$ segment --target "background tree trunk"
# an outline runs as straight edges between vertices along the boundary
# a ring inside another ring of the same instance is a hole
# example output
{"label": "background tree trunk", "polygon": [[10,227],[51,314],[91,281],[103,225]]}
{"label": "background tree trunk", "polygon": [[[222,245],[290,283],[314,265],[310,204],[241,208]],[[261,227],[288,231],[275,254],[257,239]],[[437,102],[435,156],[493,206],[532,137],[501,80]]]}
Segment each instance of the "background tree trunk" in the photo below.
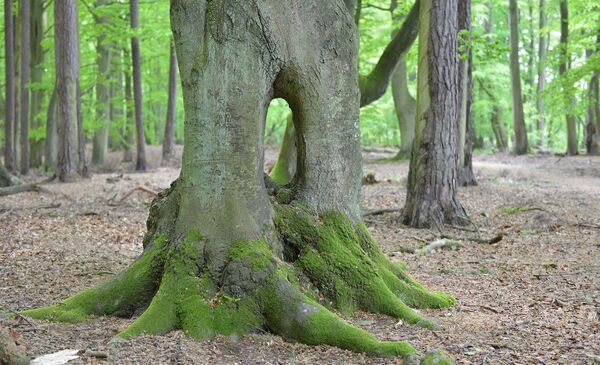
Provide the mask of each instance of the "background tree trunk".
{"label": "background tree trunk", "polygon": [[527,134],[524,117],[520,70],[519,59],[519,25],[517,0],[509,0],[509,19],[510,41],[510,61],[512,100],[513,120],[513,124],[515,136],[515,141],[514,152],[518,155],[522,155],[527,153],[529,148]]}
{"label": "background tree trunk", "polygon": [[297,137],[293,122],[293,114],[289,113],[286,119],[286,125],[283,140],[280,149],[279,156],[270,173],[270,177],[278,184],[287,184],[293,177],[296,171],[297,157]]}
{"label": "background tree trunk", "polygon": [[[100,30],[100,34],[97,36],[96,43],[97,58],[96,59],[98,71],[96,75],[96,118],[97,122],[101,123],[102,127],[96,131],[93,140],[92,161],[92,165],[96,166],[100,166],[104,164],[108,147],[109,131],[111,121],[109,117],[110,111],[110,81],[111,49],[109,44],[107,44],[104,28],[108,22],[108,16],[96,16],[96,27]],[[107,0],[97,0],[94,7],[98,9],[107,5]]]}
{"label": "background tree trunk", "polygon": [[72,181],[76,176],[79,163],[78,158],[78,95],[79,73],[79,54],[77,30],[77,0],[54,1],[55,27],[55,59],[57,79],[56,87],[57,91],[58,147],[58,156],[57,175],[61,181]]}
{"label": "background tree trunk", "polygon": [[576,121],[575,117],[570,110],[572,107],[574,102],[571,89],[567,79],[567,72],[570,66],[569,39],[569,23],[568,4],[566,0],[560,0],[560,7],[561,30],[560,41],[560,55],[559,74],[562,79],[563,91],[562,89],[565,99],[565,108],[568,110],[566,114],[567,134],[567,155],[578,155],[577,138]]}
{"label": "background tree trunk", "polygon": [[399,60],[391,80],[391,84],[395,110],[398,121],[400,132],[400,149],[397,155],[398,158],[410,158],[410,155],[414,138],[415,129],[416,107],[416,101],[410,93],[408,89],[408,76],[406,60],[403,58]]}
{"label": "background tree trunk", "polygon": [[457,0],[422,0],[420,9],[419,32],[419,59],[416,132],[410,164],[406,201],[403,211],[403,222],[413,227],[425,227],[440,226],[445,223],[463,224],[467,222],[466,214],[456,195],[458,152],[459,89],[458,30]]}
{"label": "background tree trunk", "polygon": [[[35,84],[41,83],[43,73],[44,51],[41,43],[43,39],[44,27],[44,6],[43,1],[31,1],[32,8],[31,11],[31,82]],[[44,123],[40,116],[45,92],[43,88],[37,87],[31,91],[31,129],[36,130],[42,127]],[[42,161],[44,142],[42,138],[37,137],[31,142],[30,159],[30,165],[36,168],[42,166]]]}
{"label": "background tree trunk", "polygon": [[12,9],[13,9],[13,0],[4,0],[4,29],[5,51],[5,124],[4,166],[10,171],[15,171],[14,143],[15,109],[15,96],[14,77],[15,73],[14,60],[14,29]]}
{"label": "background tree trunk", "polygon": [[548,39],[547,32],[545,29],[547,25],[547,18],[545,8],[545,0],[539,0],[539,33],[538,56],[538,74],[536,100],[536,106],[538,117],[538,132],[539,138],[538,142],[540,147],[544,147],[545,143],[545,132],[546,127],[545,112],[543,93],[545,88],[546,68],[546,56]]}
{"label": "background tree trunk", "polygon": [[[123,160],[125,162],[129,162],[133,161],[133,157],[132,148],[135,143],[134,134],[135,127],[134,116],[134,112],[133,97],[131,83],[131,75],[127,67],[124,74],[125,82],[125,90],[126,112],[123,133],[124,147]],[[124,50],[124,55],[128,58],[127,52]]]}
{"label": "background tree trunk", "polygon": [[174,156],[174,130],[176,117],[177,73],[177,59],[173,40],[171,40],[170,47],[169,75],[168,88],[168,93],[167,110],[164,135],[162,150],[162,158],[163,164],[169,164]]}
{"label": "background tree trunk", "polygon": [[20,173],[26,176],[29,172],[29,100],[30,52],[30,19],[31,15],[30,8],[30,1],[26,0],[20,1],[21,29],[21,84],[20,88],[21,93],[20,114],[20,140],[21,148]]}
{"label": "background tree trunk", "polygon": [[48,106],[47,113],[46,129],[45,148],[45,163],[46,168],[56,169],[58,149],[57,151],[58,144],[57,122],[56,93],[57,95],[56,86],[55,86],[51,95]]}
{"label": "background tree trunk", "polygon": [[[142,95],[140,55],[139,37],[135,36],[131,38],[133,85],[133,89],[135,109],[136,133],[137,152],[136,171],[145,171],[147,168],[147,164],[145,154],[145,141],[142,114]],[[139,0],[130,0],[130,21],[131,27],[134,32],[139,28]]]}

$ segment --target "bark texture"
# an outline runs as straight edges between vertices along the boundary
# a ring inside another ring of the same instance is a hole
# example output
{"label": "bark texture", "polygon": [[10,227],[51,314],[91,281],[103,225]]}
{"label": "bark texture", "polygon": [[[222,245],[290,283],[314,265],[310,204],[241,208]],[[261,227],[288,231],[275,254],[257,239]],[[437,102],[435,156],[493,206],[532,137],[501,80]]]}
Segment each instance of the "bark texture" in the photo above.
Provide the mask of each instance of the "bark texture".
{"label": "bark texture", "polygon": [[537,82],[536,105],[538,120],[538,132],[539,138],[538,143],[541,148],[545,145],[545,136],[546,122],[545,109],[543,97],[543,93],[545,88],[546,70],[546,56],[548,44],[548,40],[547,31],[545,30],[547,23],[546,7],[545,0],[539,0],[539,32],[538,55],[538,77]]}
{"label": "bark texture", "polygon": [[[31,83],[38,84],[42,81],[42,77],[44,72],[43,64],[44,60],[44,51],[42,46],[42,42],[44,34],[44,6],[43,1],[31,1]],[[30,127],[34,130],[41,128],[44,123],[40,117],[41,112],[42,102],[45,94],[44,89],[34,88],[31,93]],[[31,141],[30,150],[30,166],[37,168],[42,166],[44,142],[42,138],[36,138]]]}
{"label": "bark texture", "polygon": [[[136,147],[137,152],[136,161],[136,171],[145,171],[147,168],[147,164],[145,154],[145,142],[143,122],[142,111],[142,96],[141,73],[141,60],[139,38],[135,35],[131,40],[132,69],[133,77],[133,90],[135,111],[136,131]],[[133,31],[136,31],[139,26],[139,0],[130,0],[130,24]]]}
{"label": "bark texture", "polygon": [[76,0],[54,1],[55,27],[55,59],[57,79],[56,85],[57,91],[58,147],[58,156],[57,175],[61,181],[72,181],[77,175],[77,169],[79,164],[78,133],[78,106],[79,72],[79,55],[77,29],[77,7]]}
{"label": "bark texture", "polygon": [[416,130],[409,172],[406,202],[403,211],[403,222],[414,227],[426,227],[439,226],[445,223],[463,224],[467,222],[466,214],[456,195],[458,158],[459,86],[459,76],[458,43],[457,39],[458,27],[457,0],[422,0],[420,9],[419,34],[419,59]]}
{"label": "bark texture", "polygon": [[415,133],[416,105],[416,99],[410,93],[408,87],[408,81],[407,64],[403,57],[398,63],[392,78],[391,84],[395,110],[398,121],[400,132],[400,149],[396,157],[399,158],[410,158],[411,151]]}
{"label": "bark texture", "polygon": [[[358,118],[360,98],[357,73],[358,34],[352,18],[342,1],[324,2],[317,0],[282,2],[278,0],[242,1],[225,0],[205,1],[172,0],[171,21],[176,46],[185,108],[185,139],[181,175],[175,183],[155,199],[150,210],[142,256],[112,280],[78,294],[57,305],[25,312],[30,316],[76,322],[94,314],[129,314],[151,301],[145,310],[118,338],[125,339],[145,333],[157,335],[178,327],[194,338],[205,339],[220,334],[230,336],[264,328],[291,340],[312,344],[327,344],[355,351],[392,356],[403,355],[409,364],[415,364],[416,350],[404,342],[385,342],[341,319],[333,310],[350,313],[358,309],[385,314],[431,329],[434,324],[409,307],[432,308],[448,306],[455,301],[450,295],[425,290],[398,265],[383,255],[360,220],[361,160]],[[273,183],[263,174],[263,138],[267,107],[274,97],[285,98],[293,111],[298,143],[298,167],[293,181],[285,187]],[[437,364],[451,364],[447,359]]]}
{"label": "bark texture", "polygon": [[167,111],[162,149],[162,160],[163,164],[169,164],[174,156],[174,137],[176,114],[176,106],[177,98],[176,100],[177,88],[177,59],[173,41],[171,40],[170,49],[169,73]]}
{"label": "bark texture", "polygon": [[15,97],[14,76],[15,72],[14,65],[14,42],[13,7],[13,0],[4,0],[4,21],[5,59],[5,127],[4,164],[9,171],[14,171],[15,167],[14,144],[15,114]]}
{"label": "bark texture", "polygon": [[510,59],[511,81],[513,120],[513,126],[515,137],[514,154],[521,155],[528,153],[529,148],[523,108],[523,101],[521,83],[520,67],[519,62],[519,25],[517,0],[509,0],[509,20],[510,42]]}
{"label": "bark texture", "polygon": [[46,128],[45,149],[45,164],[46,168],[55,169],[57,164],[58,146],[57,116],[57,109],[56,102],[57,96],[56,85],[50,97],[47,112]]}
{"label": "bark texture", "polygon": [[21,147],[20,170],[21,174],[26,175],[29,171],[29,108],[29,101],[30,91],[29,87],[30,67],[30,19],[31,15],[30,6],[30,1],[19,1],[20,9],[21,31],[21,63],[20,72],[21,80],[20,90],[21,94],[20,105],[20,143]]}

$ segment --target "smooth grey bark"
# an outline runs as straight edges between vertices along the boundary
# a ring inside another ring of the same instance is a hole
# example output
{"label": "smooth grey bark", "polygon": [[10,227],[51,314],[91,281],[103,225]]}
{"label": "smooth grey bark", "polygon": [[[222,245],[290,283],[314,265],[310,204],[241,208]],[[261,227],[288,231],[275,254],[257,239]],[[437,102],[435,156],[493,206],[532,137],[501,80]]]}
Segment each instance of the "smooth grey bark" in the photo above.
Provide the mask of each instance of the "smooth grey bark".
{"label": "smooth grey bark", "polygon": [[[37,84],[41,82],[44,71],[43,67],[44,57],[44,51],[41,43],[43,38],[44,26],[44,12],[43,1],[31,1],[31,82]],[[44,123],[40,116],[45,92],[44,89],[36,88],[31,91],[31,109],[30,114],[31,128],[36,129],[41,127]],[[31,141],[30,156],[30,166],[36,168],[42,166],[44,147],[44,141],[40,139]]]}
{"label": "smooth grey bark", "polygon": [[408,87],[408,76],[406,60],[403,57],[398,63],[395,71],[392,77],[391,84],[395,110],[398,121],[400,132],[400,148],[396,158],[410,158],[410,155],[415,133],[416,104],[416,100],[410,93]]}
{"label": "smooth grey bark", "polygon": [[77,0],[54,1],[55,27],[55,61],[57,78],[56,87],[57,92],[58,148],[58,156],[57,173],[59,180],[64,182],[74,180],[77,175],[80,154],[78,147],[79,142],[78,127],[79,52],[77,30]]}
{"label": "smooth grey bark", "polygon": [[174,135],[176,115],[176,110],[177,78],[177,59],[173,42],[171,39],[170,47],[169,70],[168,92],[167,109],[164,135],[162,147],[162,160],[163,164],[168,164],[174,158]]}
{"label": "smooth grey bark", "polygon": [[420,9],[419,32],[419,59],[416,131],[410,163],[406,201],[403,211],[403,222],[413,227],[437,227],[445,223],[464,224],[468,221],[466,214],[456,195],[458,158],[457,142],[459,111],[459,91],[458,27],[457,0],[422,0]]}
{"label": "smooth grey bark", "polygon": [[473,97],[472,90],[473,86],[472,67],[473,54],[469,44],[472,33],[471,14],[471,9],[472,5],[471,0],[460,0],[458,6],[459,30],[468,32],[468,37],[462,41],[466,42],[461,46],[464,48],[463,52],[460,56],[459,69],[460,105],[458,155],[458,184],[461,186],[469,186],[477,184],[473,170],[472,162],[474,131],[472,112],[472,103]]}
{"label": "smooth grey bark", "polygon": [[15,165],[14,144],[14,129],[16,123],[15,118],[15,94],[14,77],[15,73],[14,60],[14,28],[12,11],[13,7],[13,0],[4,0],[4,15],[5,65],[5,124],[4,128],[5,134],[4,157],[4,165],[10,171],[14,171],[16,167]]}
{"label": "smooth grey bark", "polygon": [[45,145],[45,161],[44,163],[47,168],[55,169],[57,164],[58,146],[57,117],[56,96],[57,92],[55,86],[50,98],[47,110],[46,130]]}
{"label": "smooth grey bark", "polygon": [[0,187],[5,187],[17,185],[19,184],[19,179],[15,176],[10,173],[4,166],[4,165],[0,164]]}
{"label": "smooth grey bark", "polygon": [[31,15],[30,8],[30,1],[26,0],[21,0],[20,4],[21,36],[21,45],[20,90],[21,94],[20,105],[20,145],[21,149],[20,168],[20,174],[25,175],[29,174],[29,154],[30,150],[29,141],[29,101],[30,91],[29,87],[30,77],[30,19]]}
{"label": "smooth grey bark", "polygon": [[[141,73],[141,60],[139,38],[135,35],[131,40],[132,71],[133,75],[133,89],[135,110],[136,132],[136,148],[137,152],[136,161],[136,171],[144,171],[147,169],[147,165],[145,153],[145,142],[142,111],[142,96]],[[139,28],[139,0],[130,0],[130,26],[134,32]]]}
{"label": "smooth grey bark", "polygon": [[129,162],[133,161],[133,156],[132,147],[135,143],[135,129],[134,112],[133,97],[131,83],[131,77],[129,71],[124,71],[125,83],[125,92],[126,108],[125,125],[123,129],[123,143],[124,147],[123,160],[125,162]]}
{"label": "smooth grey bark", "polygon": [[568,4],[566,0],[560,0],[560,17],[561,21],[560,42],[560,53],[559,74],[562,80],[563,92],[565,100],[565,108],[568,110],[565,116],[567,128],[567,154],[572,156],[578,154],[577,140],[576,119],[570,110],[574,102],[571,87],[568,83],[567,77],[567,73],[570,67],[569,40],[569,19]]}
{"label": "smooth grey bark", "polygon": [[[102,127],[96,131],[93,139],[92,160],[92,165],[96,166],[100,166],[104,164],[108,147],[110,120],[109,116],[110,112],[110,72],[112,59],[111,54],[111,48],[106,39],[106,34],[103,32],[97,36],[96,43],[96,48],[97,56],[96,60],[97,68],[95,89],[96,93],[96,108],[95,113],[97,122],[101,123]],[[96,27],[101,30],[108,24],[109,20],[108,16],[95,16]],[[105,0],[97,0],[95,4],[96,9],[106,6],[109,3]]]}
{"label": "smooth grey bark", "polygon": [[538,143],[541,148],[545,145],[545,138],[546,120],[543,93],[545,88],[546,76],[546,56],[548,44],[548,38],[546,29],[547,23],[547,17],[545,9],[546,7],[545,0],[539,0],[539,32],[538,55],[538,75],[537,82],[536,105],[538,120],[538,130],[539,138]]}
{"label": "smooth grey bark", "polygon": [[511,91],[512,95],[513,125],[515,136],[514,154],[521,155],[528,153],[529,149],[523,107],[523,101],[521,85],[521,80],[519,60],[519,25],[517,0],[509,0],[509,16],[510,50]]}

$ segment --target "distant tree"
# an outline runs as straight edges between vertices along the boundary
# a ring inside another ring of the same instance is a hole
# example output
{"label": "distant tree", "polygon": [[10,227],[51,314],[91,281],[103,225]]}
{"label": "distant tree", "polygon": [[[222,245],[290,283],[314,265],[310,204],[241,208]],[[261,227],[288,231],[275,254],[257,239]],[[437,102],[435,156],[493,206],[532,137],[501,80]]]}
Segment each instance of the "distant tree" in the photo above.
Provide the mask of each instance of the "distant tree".
{"label": "distant tree", "polygon": [[45,163],[46,168],[53,169],[57,167],[58,144],[57,117],[57,108],[56,103],[57,96],[56,85],[55,85],[51,94],[47,109],[46,126],[45,149]]}
{"label": "distant tree", "polygon": [[[31,93],[30,127],[36,131],[42,128],[44,123],[42,119],[42,106],[44,101],[45,89],[40,85],[45,72],[44,65],[44,49],[42,45],[42,41],[44,36],[44,1],[31,1],[31,76],[31,83],[36,86],[32,88]],[[37,168],[42,165],[44,150],[44,141],[37,133],[31,141],[30,152],[30,166]]]}
{"label": "distant tree", "polygon": [[570,65],[569,44],[569,16],[567,0],[560,0],[560,17],[561,21],[560,34],[560,53],[559,74],[562,79],[563,90],[565,101],[565,108],[567,111],[565,116],[567,128],[567,154],[572,156],[578,154],[577,140],[576,119],[571,110],[574,102],[572,94],[571,87],[566,79]]}
{"label": "distant tree", "polygon": [[[142,89],[140,51],[139,39],[137,35],[134,35],[131,39],[132,71],[133,73],[133,90],[135,110],[136,130],[137,155],[136,166],[136,171],[144,171],[147,169],[147,165],[145,153],[145,144],[144,129],[142,115]],[[139,28],[139,0],[130,0],[130,23],[131,27],[134,32]]]}
{"label": "distant tree", "polygon": [[57,174],[62,182],[75,180],[80,162],[78,125],[79,63],[79,52],[77,30],[77,0],[65,0],[63,1],[54,1],[55,33],[55,51],[57,106],[58,153]]}
{"label": "distant tree", "polygon": [[414,134],[416,113],[416,99],[410,93],[408,86],[408,76],[406,60],[403,58],[399,60],[391,80],[391,85],[395,110],[398,122],[400,133],[400,148],[396,158],[410,158],[410,154],[414,138]]}
{"label": "distant tree", "polygon": [[527,153],[529,149],[528,145],[528,141],[523,108],[523,101],[521,83],[521,78],[519,60],[519,24],[517,0],[509,0],[509,21],[510,43],[510,61],[511,81],[513,120],[513,125],[515,136],[515,141],[514,152],[518,155],[522,155]]}
{"label": "distant tree", "polygon": [[456,0],[421,0],[419,27],[419,60],[417,94],[417,116],[415,138],[410,163],[406,201],[403,211],[403,222],[413,227],[436,227],[447,223],[464,225],[467,221],[467,216],[456,194],[458,159],[458,122],[460,114],[458,38],[458,8]]}
{"label": "distant tree", "polygon": [[30,19],[31,15],[30,8],[30,1],[22,0],[20,4],[21,36],[21,65],[20,69],[21,81],[20,90],[21,94],[20,107],[20,141],[21,149],[20,170],[21,174],[25,175],[29,173],[29,122],[29,95],[30,91],[29,87],[30,65]]}
{"label": "distant tree", "polygon": [[15,73],[14,62],[14,36],[13,13],[13,0],[4,0],[4,21],[5,59],[5,127],[4,139],[5,141],[4,152],[4,163],[7,169],[11,171],[15,171],[14,138],[14,131],[16,123],[15,118],[15,94],[14,77]]}
{"label": "distant tree", "polygon": [[536,99],[536,106],[538,117],[538,122],[539,146],[543,147],[545,144],[546,122],[545,110],[543,94],[545,88],[546,76],[546,56],[548,44],[548,39],[546,27],[547,27],[547,20],[545,0],[539,0],[539,24],[538,63],[538,73]]}
{"label": "distant tree", "polygon": [[162,158],[163,164],[168,164],[174,158],[174,129],[176,117],[176,110],[177,78],[177,59],[173,40],[170,41],[170,47],[168,93],[167,110],[164,135],[162,149]]}

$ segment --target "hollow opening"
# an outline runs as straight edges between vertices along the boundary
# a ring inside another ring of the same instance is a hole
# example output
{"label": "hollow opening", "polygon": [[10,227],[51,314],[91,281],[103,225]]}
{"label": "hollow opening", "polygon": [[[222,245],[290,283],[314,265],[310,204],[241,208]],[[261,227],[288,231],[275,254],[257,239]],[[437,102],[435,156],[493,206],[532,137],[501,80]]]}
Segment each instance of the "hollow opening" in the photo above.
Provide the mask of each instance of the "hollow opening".
{"label": "hollow opening", "polygon": [[274,181],[280,184],[285,184],[293,178],[296,168],[297,151],[296,144],[296,136],[293,127],[292,116],[292,112],[288,103],[285,99],[279,98],[275,98],[269,103],[264,132],[265,153],[264,160],[265,172],[269,174]]}

